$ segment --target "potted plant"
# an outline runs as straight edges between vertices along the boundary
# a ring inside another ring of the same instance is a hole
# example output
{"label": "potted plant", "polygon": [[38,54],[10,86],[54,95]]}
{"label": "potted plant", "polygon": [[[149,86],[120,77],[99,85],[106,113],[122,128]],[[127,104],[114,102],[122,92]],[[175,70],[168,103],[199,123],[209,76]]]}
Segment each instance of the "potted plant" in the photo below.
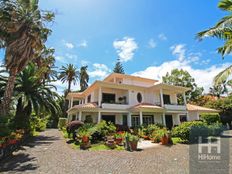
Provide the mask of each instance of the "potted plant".
{"label": "potted plant", "polygon": [[124,139],[123,132],[119,132],[115,134],[114,137],[115,141],[117,145],[122,145],[123,137]]}
{"label": "potted plant", "polygon": [[162,128],[164,129],[161,129],[157,131],[157,134],[160,138],[162,146],[163,145],[167,145],[168,143],[168,134],[167,136],[168,132],[166,128]]}
{"label": "potted plant", "polygon": [[136,151],[137,150],[138,140],[139,142],[139,137],[135,135],[128,133],[127,132],[126,139],[126,149],[130,150],[131,151]]}

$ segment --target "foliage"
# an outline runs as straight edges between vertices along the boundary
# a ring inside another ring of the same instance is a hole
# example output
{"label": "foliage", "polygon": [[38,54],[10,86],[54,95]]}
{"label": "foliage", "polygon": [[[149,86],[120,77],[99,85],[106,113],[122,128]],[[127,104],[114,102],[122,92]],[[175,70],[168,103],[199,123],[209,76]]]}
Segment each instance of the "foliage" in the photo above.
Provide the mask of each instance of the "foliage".
{"label": "foliage", "polygon": [[116,132],[116,128],[114,124],[110,122],[111,123],[108,123],[104,120],[101,121],[101,122],[96,125],[96,131],[99,132],[102,137],[104,137],[108,135]]}
{"label": "foliage", "polygon": [[[191,88],[191,90],[187,92],[186,93],[186,100],[189,101],[193,101],[197,99],[198,97],[202,95],[203,89],[202,87],[198,87],[196,83],[195,84],[195,80],[187,71],[180,69],[181,70],[175,69],[174,68],[171,72],[171,74],[167,73],[165,77],[164,75],[162,78],[163,82],[172,85],[181,86]],[[178,102],[181,103],[183,103],[183,97],[181,96],[178,97]]]}
{"label": "foliage", "polygon": [[72,91],[71,90],[71,85],[72,83],[76,84],[77,82],[78,77],[79,79],[79,72],[78,72],[76,67],[72,64],[67,64],[65,68],[65,66],[62,66],[60,70],[61,70],[59,77],[59,79],[60,79],[62,83],[68,82],[68,92]]}
{"label": "foliage", "polygon": [[59,118],[58,127],[60,130],[61,130],[67,126],[67,121],[68,123],[67,118]]}
{"label": "foliage", "polygon": [[30,123],[31,129],[39,132],[42,131],[46,130],[46,126],[48,121],[48,117],[45,115],[46,116],[42,115],[39,115],[39,116],[34,113],[33,113],[30,119]]}
{"label": "foliage", "polygon": [[88,88],[89,74],[88,76],[87,70],[88,66],[82,66],[80,69],[80,91],[83,91]]}
{"label": "foliage", "polygon": [[125,74],[123,66],[120,60],[121,59],[117,59],[117,61],[113,70],[114,74],[115,73]]}
{"label": "foliage", "polygon": [[84,122],[87,123],[93,123],[93,119],[91,115],[87,115]]}
{"label": "foliage", "polygon": [[219,98],[221,97],[221,95],[228,93],[227,85],[226,82],[221,83],[223,84],[213,85],[215,86],[211,87],[210,88],[209,94],[213,96],[215,96]]}
{"label": "foliage", "polygon": [[11,131],[9,128],[8,123],[9,125],[9,119],[6,117],[0,117],[0,137],[4,137],[10,135]]}
{"label": "foliage", "polygon": [[[221,54],[223,57],[230,54],[232,50],[232,17],[231,13],[232,9],[232,1],[230,0],[220,0],[219,4],[218,2],[218,7],[222,10],[228,12],[229,14],[221,19],[212,27],[204,31],[198,33],[197,36],[200,40],[201,40],[207,37],[215,37],[224,41],[224,45],[220,47],[217,49],[219,54]],[[231,65],[217,75],[214,79],[214,82],[216,85],[221,84],[228,79],[232,72],[232,65]]]}
{"label": "foliage", "polygon": [[207,124],[203,122],[199,121],[193,121],[189,122],[185,122],[172,129],[172,136],[174,137],[178,137],[182,139],[184,141],[189,141],[190,131],[191,127],[194,126],[206,126]]}
{"label": "foliage", "polygon": [[25,1],[21,0],[5,0],[0,2],[0,48],[5,48],[5,66],[9,72],[9,76],[3,98],[4,98],[0,104],[0,114],[5,117],[9,112],[10,105],[13,92],[16,75],[22,71],[27,65],[31,61],[38,57],[41,52],[48,37],[51,32],[51,30],[45,27],[45,24],[53,21],[54,17],[54,13],[47,11],[43,11],[39,9],[39,0],[29,0]]}
{"label": "foliage", "polygon": [[131,133],[126,133],[126,134],[125,138],[130,142],[139,141],[139,137],[137,135],[129,134]]}
{"label": "foliage", "polygon": [[215,123],[220,122],[220,117],[218,113],[208,113],[206,114],[201,114],[200,116],[201,120],[202,120],[208,124],[212,124]]}

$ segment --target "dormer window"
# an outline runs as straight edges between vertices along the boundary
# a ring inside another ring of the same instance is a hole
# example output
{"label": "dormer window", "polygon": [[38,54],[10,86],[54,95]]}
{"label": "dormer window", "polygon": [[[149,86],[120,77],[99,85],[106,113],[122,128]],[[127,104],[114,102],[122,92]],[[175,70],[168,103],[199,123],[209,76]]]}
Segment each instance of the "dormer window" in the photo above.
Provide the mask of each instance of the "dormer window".
{"label": "dormer window", "polygon": [[139,91],[139,93],[137,93],[137,100],[140,104],[142,101],[142,95]]}

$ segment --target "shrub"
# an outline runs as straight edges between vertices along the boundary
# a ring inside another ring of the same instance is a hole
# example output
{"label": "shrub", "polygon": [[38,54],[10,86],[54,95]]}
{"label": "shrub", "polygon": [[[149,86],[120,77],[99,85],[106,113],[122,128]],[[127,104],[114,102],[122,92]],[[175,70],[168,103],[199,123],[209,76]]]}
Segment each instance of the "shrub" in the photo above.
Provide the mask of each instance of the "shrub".
{"label": "shrub", "polygon": [[67,118],[59,118],[58,127],[61,131],[63,127],[64,129],[67,125],[67,121],[68,123]]}
{"label": "shrub", "polygon": [[176,127],[172,129],[172,136],[174,137],[178,137],[185,141],[189,141],[190,131],[191,127],[194,126],[204,126],[208,125],[204,122],[200,121],[193,121],[189,122],[185,122]]}
{"label": "shrub", "polygon": [[205,122],[208,124],[212,124],[218,122],[220,122],[220,117],[218,113],[213,113],[209,114],[201,114],[200,118]]}
{"label": "shrub", "polygon": [[102,120],[104,121],[102,121],[96,125],[96,129],[103,137],[116,132],[116,128],[114,124],[110,122],[111,123],[106,123],[106,121]]}
{"label": "shrub", "polygon": [[0,117],[0,137],[4,137],[10,135],[11,131],[8,126],[9,120],[8,118],[4,117]]}

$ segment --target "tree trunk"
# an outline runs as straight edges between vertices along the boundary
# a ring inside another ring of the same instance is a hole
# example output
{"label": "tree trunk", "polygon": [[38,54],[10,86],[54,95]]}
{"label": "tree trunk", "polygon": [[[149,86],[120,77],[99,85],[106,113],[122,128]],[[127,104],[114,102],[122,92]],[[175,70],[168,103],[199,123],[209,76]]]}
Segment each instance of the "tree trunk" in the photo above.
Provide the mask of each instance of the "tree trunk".
{"label": "tree trunk", "polygon": [[71,81],[69,81],[68,84],[68,92],[72,91],[71,90]]}
{"label": "tree trunk", "polygon": [[6,86],[4,94],[3,99],[0,104],[0,116],[7,116],[9,113],[11,100],[12,96],[15,83],[17,71],[17,68],[14,68],[10,73],[10,75],[8,79],[7,86]]}

